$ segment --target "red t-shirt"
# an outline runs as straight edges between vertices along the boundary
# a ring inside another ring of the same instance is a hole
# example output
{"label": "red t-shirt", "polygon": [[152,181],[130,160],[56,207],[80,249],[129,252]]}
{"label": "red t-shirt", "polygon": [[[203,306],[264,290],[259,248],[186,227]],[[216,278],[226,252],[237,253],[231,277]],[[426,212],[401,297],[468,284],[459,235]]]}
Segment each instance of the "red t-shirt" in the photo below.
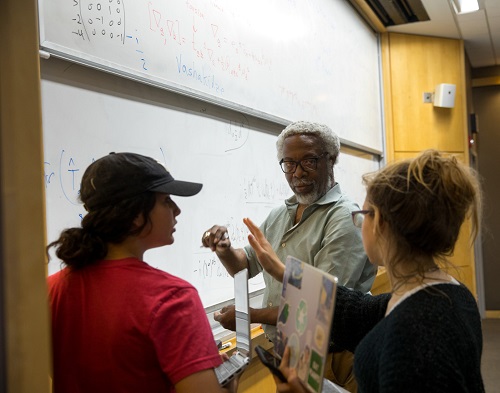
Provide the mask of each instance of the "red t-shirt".
{"label": "red t-shirt", "polygon": [[184,280],[154,268],[136,258],[102,261],[79,270],[64,269],[48,278],[52,323],[54,370],[54,393],[175,392],[173,385],[193,373],[218,366],[221,362],[211,329],[196,289]]}

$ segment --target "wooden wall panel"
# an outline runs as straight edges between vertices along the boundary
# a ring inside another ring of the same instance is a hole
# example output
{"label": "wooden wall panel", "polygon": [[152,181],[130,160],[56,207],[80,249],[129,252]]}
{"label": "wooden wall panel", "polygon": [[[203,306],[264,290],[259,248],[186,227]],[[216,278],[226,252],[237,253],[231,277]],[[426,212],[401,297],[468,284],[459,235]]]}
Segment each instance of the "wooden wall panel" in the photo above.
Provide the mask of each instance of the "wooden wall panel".
{"label": "wooden wall panel", "polygon": [[383,293],[387,293],[391,292],[391,288],[387,274],[387,273],[384,267],[379,267],[376,277],[371,289],[371,294],[376,295]]}
{"label": "wooden wall panel", "polygon": [[[464,96],[465,92],[463,43],[457,40],[390,33],[388,38],[390,71],[390,87],[392,106],[392,119],[394,130],[394,151],[418,151],[431,147],[446,151],[461,152],[466,149],[465,144],[466,140],[463,135],[465,114]],[[423,103],[423,92],[433,92],[436,86],[442,83],[456,84],[455,108],[444,108],[434,107],[432,103]]]}
{"label": "wooden wall panel", "polygon": [[5,353],[0,355],[5,363],[6,376],[1,382],[0,390],[12,393],[49,392],[50,346],[49,315],[46,286],[45,229],[42,139],[37,17],[36,0],[1,0],[0,5],[0,32],[3,42],[0,64],[0,232],[0,261],[2,272],[2,288],[5,302],[2,322],[5,335]]}
{"label": "wooden wall panel", "polygon": [[[389,33],[384,33],[381,39],[384,86],[386,129],[386,157],[388,162],[413,157],[423,150],[435,147],[447,154],[453,154],[461,161],[468,164],[469,160],[468,143],[466,81],[463,42],[458,40]],[[453,257],[449,260],[457,269],[449,269],[451,274],[466,285],[475,295],[476,286],[473,249],[470,243],[470,224],[468,221],[462,228]],[[423,103],[423,92],[433,92],[436,86],[441,83],[456,84],[455,108],[439,108],[430,103]],[[378,279],[378,286],[383,288],[383,275]]]}

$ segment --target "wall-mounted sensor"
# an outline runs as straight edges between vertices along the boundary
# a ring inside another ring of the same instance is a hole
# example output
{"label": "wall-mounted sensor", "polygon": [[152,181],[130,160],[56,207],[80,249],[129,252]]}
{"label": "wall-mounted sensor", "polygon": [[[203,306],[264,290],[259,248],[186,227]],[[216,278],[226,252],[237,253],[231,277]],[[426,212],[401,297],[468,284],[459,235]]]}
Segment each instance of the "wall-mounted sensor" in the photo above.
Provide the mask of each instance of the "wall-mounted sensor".
{"label": "wall-mounted sensor", "polygon": [[424,92],[423,95],[423,103],[431,103],[433,102],[433,98],[432,97],[433,93],[429,92]]}
{"label": "wall-mounted sensor", "polygon": [[453,108],[455,99],[456,85],[452,84],[447,84],[443,83],[436,86],[434,94],[433,105],[436,107]]}

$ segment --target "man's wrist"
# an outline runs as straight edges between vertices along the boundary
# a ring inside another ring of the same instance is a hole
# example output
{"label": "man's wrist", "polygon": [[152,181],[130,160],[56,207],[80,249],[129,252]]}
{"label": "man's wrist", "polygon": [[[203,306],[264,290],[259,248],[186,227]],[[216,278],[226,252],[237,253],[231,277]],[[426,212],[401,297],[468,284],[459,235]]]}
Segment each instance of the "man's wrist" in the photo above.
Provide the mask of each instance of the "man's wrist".
{"label": "man's wrist", "polygon": [[252,323],[258,323],[270,325],[276,325],[278,311],[278,307],[268,307],[266,308],[262,308],[258,309],[250,308],[250,318]]}

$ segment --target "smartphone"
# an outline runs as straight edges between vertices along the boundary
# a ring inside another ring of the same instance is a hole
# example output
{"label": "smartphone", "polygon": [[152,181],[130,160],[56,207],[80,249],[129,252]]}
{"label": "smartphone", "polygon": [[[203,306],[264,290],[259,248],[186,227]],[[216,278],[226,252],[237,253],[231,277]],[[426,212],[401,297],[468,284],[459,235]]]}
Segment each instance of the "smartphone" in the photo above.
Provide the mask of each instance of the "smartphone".
{"label": "smartphone", "polygon": [[255,346],[255,350],[262,363],[269,368],[272,373],[276,376],[283,382],[288,382],[284,376],[278,368],[280,364],[280,359],[259,345]]}

